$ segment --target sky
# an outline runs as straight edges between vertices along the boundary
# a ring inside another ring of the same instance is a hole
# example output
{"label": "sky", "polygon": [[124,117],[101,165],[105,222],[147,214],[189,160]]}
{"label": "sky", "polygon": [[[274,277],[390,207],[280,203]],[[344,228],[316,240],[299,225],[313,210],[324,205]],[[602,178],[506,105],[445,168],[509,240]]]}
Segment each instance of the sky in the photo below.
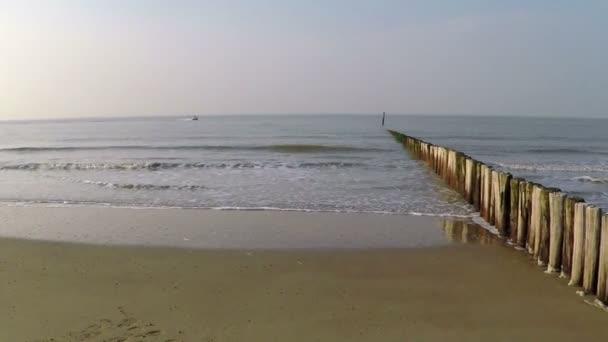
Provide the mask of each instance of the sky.
{"label": "sky", "polygon": [[468,0],[455,1],[361,0],[225,0],[221,1],[157,0],[0,0],[0,119],[22,119],[67,117],[212,114],[365,113],[507,115],[608,117],[608,1],[517,0],[507,1]]}

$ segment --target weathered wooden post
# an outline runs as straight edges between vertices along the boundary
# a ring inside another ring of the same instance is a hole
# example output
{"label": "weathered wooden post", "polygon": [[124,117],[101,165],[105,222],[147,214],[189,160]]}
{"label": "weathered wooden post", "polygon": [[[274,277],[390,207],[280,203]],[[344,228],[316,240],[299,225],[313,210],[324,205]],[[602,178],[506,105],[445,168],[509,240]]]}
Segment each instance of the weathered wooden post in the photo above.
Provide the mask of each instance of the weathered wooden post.
{"label": "weathered wooden post", "polygon": [[437,152],[436,150],[437,156],[437,170],[436,172],[439,177],[442,177],[442,168],[443,166],[442,161],[443,163],[442,154],[442,147],[437,147]]}
{"label": "weathered wooden post", "polygon": [[428,163],[427,155],[427,151],[428,145],[426,142],[421,141],[420,145],[421,149],[421,159],[426,163]]}
{"label": "weathered wooden post", "polygon": [[481,168],[480,161],[479,163],[476,159],[474,163],[475,165],[475,185],[473,191],[474,191],[473,195],[474,207],[476,211],[480,211],[481,209],[481,197],[480,199],[481,193],[482,184],[481,177],[481,171],[480,173]]}
{"label": "weathered wooden post", "polygon": [[540,249],[538,261],[539,266],[547,266],[549,261],[550,227],[550,216],[549,195],[551,192],[555,192],[555,189],[549,189],[542,187],[539,200],[540,200],[540,213],[541,217],[540,222]]}
{"label": "weathered wooden post", "polygon": [[480,163],[480,179],[481,185],[480,183],[481,188],[480,195],[480,213],[482,218],[487,221],[488,219],[488,205],[489,193],[487,173],[487,165]]}
{"label": "weathered wooden post", "polygon": [[571,278],[569,284],[571,286],[581,286],[583,282],[583,277],[585,254],[585,236],[586,220],[587,204],[578,202],[574,206],[574,215],[573,244],[573,252],[572,261]]}
{"label": "weathered wooden post", "polygon": [[440,148],[439,146],[435,146],[434,149],[434,170],[435,174],[440,175]]}
{"label": "weathered wooden post", "polygon": [[603,215],[601,225],[600,252],[598,270],[597,293],[597,297],[603,306],[608,303],[608,215]]}
{"label": "weathered wooden post", "polygon": [[458,152],[453,150],[450,150],[451,154],[452,166],[451,174],[452,180],[452,184],[451,186],[453,190],[460,193],[458,187]]}
{"label": "weathered wooden post", "polygon": [[469,198],[466,192],[465,186],[466,182],[466,164],[467,156],[461,152],[457,152],[457,169],[458,191],[468,203]]}
{"label": "weathered wooden post", "polygon": [[497,183],[493,183],[494,193],[494,223],[501,236],[505,237],[509,235],[508,226],[508,221],[507,216],[509,212],[509,195],[510,193],[509,188],[511,176],[510,174],[497,171],[493,171],[493,180]]}
{"label": "weathered wooden post", "polygon": [[438,159],[439,157],[438,164],[438,173],[437,173],[440,177],[440,178],[444,179],[445,171],[445,149],[442,147],[440,147],[438,151]]}
{"label": "weathered wooden post", "polygon": [[448,171],[447,173],[448,167],[448,155],[447,151],[443,146],[441,149],[441,171],[440,175],[442,179],[447,182],[447,177]]}
{"label": "weathered wooden post", "polygon": [[517,178],[512,178],[510,181],[510,187],[509,185],[510,192],[509,196],[510,200],[509,209],[510,207],[509,219],[509,223],[508,228],[510,232],[510,238],[511,242],[517,244],[518,227],[519,213],[520,185],[521,179]]}
{"label": "weathered wooden post", "polygon": [[564,217],[564,203],[566,194],[561,192],[554,192],[549,194],[550,218],[550,222],[549,260],[547,272],[552,273],[560,271],[562,262],[563,231]]}
{"label": "weathered wooden post", "polygon": [[525,248],[526,246],[528,230],[528,204],[527,187],[528,183],[525,181],[521,181],[518,188],[519,192],[518,206],[517,229],[517,235],[516,240],[517,246],[521,248]]}
{"label": "weathered wooden post", "polygon": [[465,161],[465,190],[466,200],[469,204],[473,204],[474,202],[473,198],[474,194],[475,181],[476,177],[476,170],[475,165],[473,160],[468,157]]}
{"label": "weathered wooden post", "polygon": [[538,237],[540,234],[539,230],[540,228],[540,199],[540,188],[537,184],[533,184],[531,202],[531,211],[530,226],[528,242],[528,252],[533,255],[533,259],[537,259],[539,254],[539,242]]}
{"label": "weathered wooden post", "polygon": [[583,289],[586,294],[591,294],[595,293],[597,284],[597,278],[599,255],[601,216],[601,212],[600,208],[588,206],[586,212],[585,250],[583,281]]}
{"label": "weathered wooden post", "polygon": [[435,174],[439,175],[440,173],[440,148],[439,146],[435,146],[434,149],[434,170]]}
{"label": "weathered wooden post", "polygon": [[564,231],[562,255],[562,268],[561,277],[570,277],[572,268],[572,263],[574,244],[574,220],[575,204],[584,201],[578,197],[569,197],[565,199],[564,208]]}
{"label": "weathered wooden post", "polygon": [[496,227],[496,201],[498,200],[496,194],[500,193],[500,184],[498,181],[498,171],[492,170],[490,173],[490,179],[492,179],[492,185],[490,189],[490,217],[488,223]]}
{"label": "weathered wooden post", "polygon": [[491,184],[490,193],[490,210],[488,223],[491,225],[496,225],[496,210],[495,212],[497,194],[499,190],[498,171],[492,169],[490,173]]}
{"label": "weathered wooden post", "polygon": [[453,181],[452,177],[453,173],[453,155],[452,151],[448,149],[446,152],[447,152],[446,157],[447,161],[446,166],[447,164],[445,178],[447,184],[449,188],[453,189]]}
{"label": "weathered wooden post", "polygon": [[487,166],[485,172],[486,186],[487,188],[485,189],[486,193],[486,215],[485,219],[487,223],[493,224],[493,211],[492,198],[493,200],[492,191],[492,168],[489,166]]}

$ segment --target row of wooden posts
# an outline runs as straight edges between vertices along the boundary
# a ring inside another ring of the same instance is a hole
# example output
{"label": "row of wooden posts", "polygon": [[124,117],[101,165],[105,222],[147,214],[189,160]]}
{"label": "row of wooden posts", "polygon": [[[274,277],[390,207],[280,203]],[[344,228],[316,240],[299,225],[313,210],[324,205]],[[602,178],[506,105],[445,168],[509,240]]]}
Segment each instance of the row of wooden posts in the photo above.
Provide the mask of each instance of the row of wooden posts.
{"label": "row of wooden posts", "polygon": [[601,303],[608,303],[608,214],[603,214],[601,209],[585,203],[582,198],[570,196],[559,189],[551,188],[515,177],[508,173],[497,170],[461,152],[433,144],[393,131],[389,131],[395,139],[404,144],[413,157],[423,161],[454,190],[460,193],[475,209],[486,222],[494,226],[500,235],[508,239],[515,245],[528,252],[540,266],[545,267],[548,273],[560,273],[562,277],[569,278],[569,285],[580,286],[585,294],[594,294]]}

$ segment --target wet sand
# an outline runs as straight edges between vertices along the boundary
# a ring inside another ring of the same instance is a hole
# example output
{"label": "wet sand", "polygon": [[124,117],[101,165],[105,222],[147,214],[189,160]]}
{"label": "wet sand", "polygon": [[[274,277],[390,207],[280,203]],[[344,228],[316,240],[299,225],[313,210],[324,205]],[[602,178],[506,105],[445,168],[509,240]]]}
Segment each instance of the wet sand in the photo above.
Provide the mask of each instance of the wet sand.
{"label": "wet sand", "polygon": [[177,247],[215,249],[256,249],[391,248],[440,246],[449,244],[441,230],[436,229],[439,220],[435,218],[411,216],[349,213],[321,213],[297,212],[176,209],[139,209],[96,207],[65,208],[31,207],[0,207],[0,237],[108,245]]}
{"label": "wet sand", "polygon": [[[484,341],[538,341],[605,340],[608,336],[608,314],[584,303],[565,282],[543,273],[521,253],[506,247],[482,234],[487,245],[443,242],[433,246],[382,247],[377,243],[368,249],[362,241],[355,248],[333,247],[327,242],[323,247],[283,250],[268,248],[234,249],[180,248],[93,245],[0,238],[1,325],[0,341],[405,341]],[[479,241],[474,227],[467,227],[466,235],[461,225],[438,225],[435,219],[401,217],[400,227],[457,240]],[[183,210],[138,211],[97,209],[86,212],[90,224],[82,229],[100,228],[98,215],[105,215],[112,224],[129,223],[128,217],[142,215],[151,221],[180,220]],[[294,230],[306,229],[290,220],[294,213],[272,213],[261,218],[251,213],[241,213],[241,225],[266,220],[269,227],[284,226]],[[71,225],[81,225],[82,207],[52,213],[38,230],[63,231],[55,225],[72,218]],[[341,220],[340,216],[308,214],[308,225],[319,226]],[[20,208],[39,221],[53,209]],[[0,210],[1,225],[6,229],[12,208]],[[361,222],[386,220],[386,216],[365,215]],[[196,210],[193,217],[203,218],[210,213]],[[215,220],[197,222],[201,229]],[[322,238],[308,235],[308,244]],[[353,230],[376,229],[372,225]],[[20,227],[25,231],[35,231],[34,227]]]}

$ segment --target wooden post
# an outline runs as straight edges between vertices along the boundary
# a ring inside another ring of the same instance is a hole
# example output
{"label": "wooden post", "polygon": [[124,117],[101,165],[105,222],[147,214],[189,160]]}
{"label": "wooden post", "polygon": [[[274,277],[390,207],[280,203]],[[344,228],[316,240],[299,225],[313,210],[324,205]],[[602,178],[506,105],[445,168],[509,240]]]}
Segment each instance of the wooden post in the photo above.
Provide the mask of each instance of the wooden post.
{"label": "wooden post", "polygon": [[455,155],[454,151],[448,149],[447,154],[447,164],[446,181],[448,185],[451,189],[454,189],[454,177],[455,171],[454,173],[455,165]]}
{"label": "wooden post", "polygon": [[494,170],[491,170],[490,173],[491,184],[490,197],[490,206],[489,219],[488,223],[491,225],[495,225],[496,223],[495,218],[496,218],[495,214],[496,198],[497,194],[499,191],[498,172]]}
{"label": "wooden post", "polygon": [[433,171],[434,172],[436,173],[437,172],[436,167],[436,146],[432,145],[430,148],[430,166]]}
{"label": "wooden post", "polygon": [[459,158],[459,185],[460,191],[463,196],[467,202],[471,203],[473,202],[469,202],[469,197],[465,190],[466,178],[466,160],[469,159],[467,155],[460,153]]}
{"label": "wooden post", "polygon": [[436,174],[440,176],[441,178],[441,147],[437,146],[436,149],[435,154],[436,152]]}
{"label": "wooden post", "polygon": [[500,191],[499,186],[499,178],[498,171],[492,169],[491,174],[491,196],[490,194],[491,202],[491,209],[489,222],[490,224],[496,226],[496,201],[497,195]]}
{"label": "wooden post", "polygon": [[517,228],[516,243],[518,247],[522,248],[526,248],[527,230],[528,230],[527,223],[528,220],[527,215],[527,210],[526,205],[527,201],[526,192],[527,181],[520,181],[518,188],[518,207]]}
{"label": "wooden post", "polygon": [[419,151],[418,153],[421,160],[426,162],[426,153],[425,155],[426,147],[426,143],[422,141],[419,141]]}
{"label": "wooden post", "polygon": [[561,270],[561,265],[563,238],[564,208],[565,194],[560,192],[554,192],[549,194],[550,215],[549,246],[549,260],[547,272],[552,273],[557,272]]}
{"label": "wooden post", "polygon": [[492,210],[493,212],[492,201],[492,171],[491,167],[487,166],[485,171],[486,185],[487,188],[485,189],[486,193],[486,215],[485,219],[487,223],[493,224],[492,219],[493,215]]}
{"label": "wooden post", "polygon": [[451,177],[452,177],[451,181],[451,185],[452,189],[462,195],[462,193],[460,190],[460,171],[461,167],[460,162],[460,156],[462,153],[455,151],[451,150],[450,157],[451,155],[452,164]]}
{"label": "wooden post", "polygon": [[481,216],[486,222],[488,221],[489,205],[489,187],[488,170],[488,166],[484,164],[480,164],[480,169],[481,185],[480,198]]}
{"label": "wooden post", "polygon": [[473,201],[475,183],[476,175],[476,170],[475,165],[473,160],[468,157],[465,161],[465,169],[466,167],[465,174],[466,174],[465,179],[465,189],[466,201],[470,204],[474,204],[474,199]]}
{"label": "wooden post", "polygon": [[517,246],[524,248],[526,247],[529,227],[528,224],[529,218],[528,213],[529,215],[529,196],[527,192],[529,182],[523,181],[519,182],[519,199],[518,203],[519,209],[518,208],[517,231]]}
{"label": "wooden post", "polygon": [[574,243],[574,220],[575,204],[584,201],[578,197],[569,197],[565,199],[564,208],[564,236],[563,240],[561,277],[570,277],[572,268],[572,263]]}
{"label": "wooden post", "polygon": [[533,255],[534,259],[538,259],[539,252],[540,248],[540,243],[538,237],[540,234],[539,230],[540,228],[540,194],[541,188],[535,183],[532,190],[531,209],[530,231],[529,234],[528,249],[529,253]]}
{"label": "wooden post", "polygon": [[581,286],[583,282],[584,261],[585,255],[585,234],[587,205],[584,203],[575,203],[574,208],[573,246],[573,252],[572,261],[571,278],[569,284],[571,286]]}
{"label": "wooden post", "polygon": [[603,215],[601,225],[601,233],[600,252],[598,270],[597,293],[597,297],[600,302],[604,304],[608,303],[608,215]]}
{"label": "wooden post", "polygon": [[599,254],[601,218],[601,209],[594,207],[587,207],[586,214],[585,248],[585,252],[583,278],[583,289],[585,293],[592,294],[596,292]]}
{"label": "wooden post", "polygon": [[517,178],[512,178],[509,185],[510,192],[509,196],[510,200],[509,208],[510,208],[508,229],[510,232],[510,239],[512,243],[517,243],[518,230],[519,210],[520,187],[519,185],[522,180]]}
{"label": "wooden post", "polygon": [[534,184],[530,182],[527,182],[526,187],[526,199],[527,201],[526,206],[527,216],[528,236],[526,237],[527,241],[528,241],[530,233],[532,229],[532,197],[534,186]]}
{"label": "wooden post", "polygon": [[509,188],[511,176],[512,175],[494,170],[493,175],[494,187],[494,223],[501,236],[508,236],[508,222],[507,215],[509,212]]}
{"label": "wooden post", "polygon": [[482,182],[481,181],[481,166],[479,162],[475,160],[474,165],[475,163],[475,179],[474,183],[475,185],[473,189],[473,204],[476,211],[480,211],[481,210],[480,201]]}
{"label": "wooden post", "polygon": [[539,266],[546,266],[549,261],[549,252],[550,230],[550,217],[549,194],[555,191],[554,189],[549,189],[542,187],[540,195],[540,210],[539,212],[541,216],[540,221],[540,238],[539,245],[540,249],[538,258],[538,262]]}
{"label": "wooden post", "polygon": [[447,149],[443,148],[442,149],[442,162],[441,160],[442,166],[441,175],[442,179],[447,182],[448,178],[447,179],[448,171],[448,153]]}

